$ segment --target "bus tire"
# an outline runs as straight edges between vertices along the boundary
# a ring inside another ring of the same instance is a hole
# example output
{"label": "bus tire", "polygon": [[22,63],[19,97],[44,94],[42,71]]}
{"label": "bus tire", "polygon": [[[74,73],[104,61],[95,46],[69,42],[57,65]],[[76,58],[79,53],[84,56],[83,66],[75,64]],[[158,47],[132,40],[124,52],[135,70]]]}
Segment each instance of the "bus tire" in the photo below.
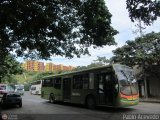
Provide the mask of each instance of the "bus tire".
{"label": "bus tire", "polygon": [[53,93],[51,93],[49,97],[49,103],[55,103],[55,98]]}
{"label": "bus tire", "polygon": [[89,109],[94,109],[96,106],[96,102],[94,97],[92,96],[88,96],[86,99],[86,107]]}
{"label": "bus tire", "polygon": [[19,105],[19,107],[22,107],[22,102],[20,102]]}
{"label": "bus tire", "polygon": [[3,109],[5,106],[3,99],[1,99],[0,107],[1,105]]}

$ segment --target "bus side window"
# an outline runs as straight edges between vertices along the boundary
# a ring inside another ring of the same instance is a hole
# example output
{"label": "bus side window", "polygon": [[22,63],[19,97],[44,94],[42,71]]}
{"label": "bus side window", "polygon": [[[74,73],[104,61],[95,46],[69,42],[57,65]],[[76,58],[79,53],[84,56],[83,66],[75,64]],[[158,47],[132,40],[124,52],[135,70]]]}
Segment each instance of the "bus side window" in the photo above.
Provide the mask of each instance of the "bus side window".
{"label": "bus side window", "polygon": [[94,73],[90,73],[89,76],[89,89],[94,89]]}
{"label": "bus side window", "polygon": [[111,84],[112,80],[111,82],[111,75],[106,75],[105,78],[105,83],[107,84]]}
{"label": "bus side window", "polygon": [[47,79],[43,80],[43,86],[48,87],[54,86],[53,85],[52,81],[54,81],[50,78],[51,79]]}
{"label": "bus side window", "polygon": [[97,76],[100,78],[98,78],[99,82],[99,87],[98,92],[100,93],[104,93],[104,89],[103,76],[101,75]]}
{"label": "bus side window", "polygon": [[84,74],[83,77],[83,89],[88,89],[89,87],[89,75],[88,74]]}
{"label": "bus side window", "polygon": [[61,89],[61,78],[54,78],[53,82],[54,80],[54,88],[57,89]]}
{"label": "bus side window", "polygon": [[75,75],[77,76],[73,76],[73,89],[82,89],[83,87],[83,80],[81,75]]}

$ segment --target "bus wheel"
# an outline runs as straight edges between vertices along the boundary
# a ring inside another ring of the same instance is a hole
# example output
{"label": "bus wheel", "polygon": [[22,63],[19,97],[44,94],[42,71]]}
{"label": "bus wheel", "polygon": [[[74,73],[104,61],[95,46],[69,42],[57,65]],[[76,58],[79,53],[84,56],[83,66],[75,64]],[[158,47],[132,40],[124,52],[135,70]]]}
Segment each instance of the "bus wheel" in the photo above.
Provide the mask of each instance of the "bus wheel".
{"label": "bus wheel", "polygon": [[22,102],[20,102],[19,105],[19,107],[22,107]]}
{"label": "bus wheel", "polygon": [[96,102],[94,97],[90,96],[88,96],[86,100],[86,107],[89,109],[94,109],[96,106]]}
{"label": "bus wheel", "polygon": [[49,99],[50,104],[51,103],[55,103],[55,98],[53,93],[51,95],[50,93]]}

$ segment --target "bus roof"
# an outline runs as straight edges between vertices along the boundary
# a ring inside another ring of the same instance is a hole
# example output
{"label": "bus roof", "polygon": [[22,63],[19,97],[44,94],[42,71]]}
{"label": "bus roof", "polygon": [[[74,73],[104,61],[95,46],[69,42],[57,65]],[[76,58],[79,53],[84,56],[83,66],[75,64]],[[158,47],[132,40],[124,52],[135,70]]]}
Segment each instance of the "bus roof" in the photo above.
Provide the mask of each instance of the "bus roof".
{"label": "bus roof", "polygon": [[25,86],[22,84],[17,84],[14,86]]}
{"label": "bus roof", "polygon": [[[81,73],[81,72],[91,71],[91,70],[95,70],[95,69],[103,69],[104,68],[112,67],[113,65],[117,66],[117,65],[124,66],[126,67],[125,65],[121,65],[121,64],[109,64],[110,65],[100,66],[100,67],[93,67],[94,68],[84,69],[84,70],[79,70],[79,71],[72,71],[72,72],[62,73],[62,74],[50,75],[50,76],[46,76],[41,79],[50,78],[50,77],[57,77],[57,76],[69,75],[69,74]],[[127,67],[128,67],[128,66]]]}
{"label": "bus roof", "polygon": [[43,81],[41,80],[34,80],[36,81],[32,81],[29,83],[33,85],[36,84],[41,84],[39,82]]}

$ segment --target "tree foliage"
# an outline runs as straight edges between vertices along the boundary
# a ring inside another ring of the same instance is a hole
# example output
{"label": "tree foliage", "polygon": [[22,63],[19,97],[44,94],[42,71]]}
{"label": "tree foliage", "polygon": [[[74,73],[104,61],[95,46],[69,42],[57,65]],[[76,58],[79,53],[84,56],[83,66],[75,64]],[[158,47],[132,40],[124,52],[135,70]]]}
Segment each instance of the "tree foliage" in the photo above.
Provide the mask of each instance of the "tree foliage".
{"label": "tree foliage", "polygon": [[12,76],[10,75],[15,74],[19,74],[23,72],[23,68],[22,70],[20,63],[19,65],[19,61],[18,63],[13,56],[9,55],[5,58],[5,59],[3,63],[0,63],[0,84],[2,82],[2,78],[5,82],[7,78],[9,83],[10,81],[11,83]]}
{"label": "tree foliage", "polygon": [[1,80],[2,83],[8,83],[17,84],[18,81],[16,79],[13,75],[6,75],[8,76],[4,76]]}
{"label": "tree foliage", "polygon": [[148,25],[154,21],[157,20],[157,17],[160,17],[160,0],[126,0],[127,6],[127,8],[129,12],[129,16],[133,22],[136,20],[140,19],[141,20]]}
{"label": "tree foliage", "polygon": [[79,66],[74,69],[76,71],[87,69],[97,67],[103,66],[107,64],[110,64],[111,63],[111,59],[107,59],[106,57],[100,57],[98,55],[96,60],[92,60],[94,61],[90,64],[86,66]]}
{"label": "tree foliage", "polygon": [[114,55],[112,59],[113,59],[114,62],[117,62],[128,65],[128,66],[132,66],[136,65],[143,66],[144,64],[147,65],[151,65],[155,64],[160,65],[160,33],[156,33],[152,32],[145,35],[146,36],[136,38],[134,41],[127,41],[125,45],[113,51]]}
{"label": "tree foliage", "polygon": [[104,45],[111,45],[115,43],[113,36],[117,34],[117,31],[110,26],[111,22],[111,15],[108,10],[105,4],[104,0],[43,0],[1,0],[0,3],[0,52],[7,53],[7,52],[15,50],[18,56],[22,56],[25,55],[32,58],[35,57],[42,58],[46,59],[53,55],[59,55],[71,58],[75,55],[79,56],[82,54],[88,54],[88,47],[92,45],[92,46],[101,47]]}
{"label": "tree foliage", "polygon": [[99,63],[103,65],[110,64],[111,63],[111,59],[107,59],[104,55],[104,57],[100,57],[98,55],[96,60],[94,60],[95,63]]}

